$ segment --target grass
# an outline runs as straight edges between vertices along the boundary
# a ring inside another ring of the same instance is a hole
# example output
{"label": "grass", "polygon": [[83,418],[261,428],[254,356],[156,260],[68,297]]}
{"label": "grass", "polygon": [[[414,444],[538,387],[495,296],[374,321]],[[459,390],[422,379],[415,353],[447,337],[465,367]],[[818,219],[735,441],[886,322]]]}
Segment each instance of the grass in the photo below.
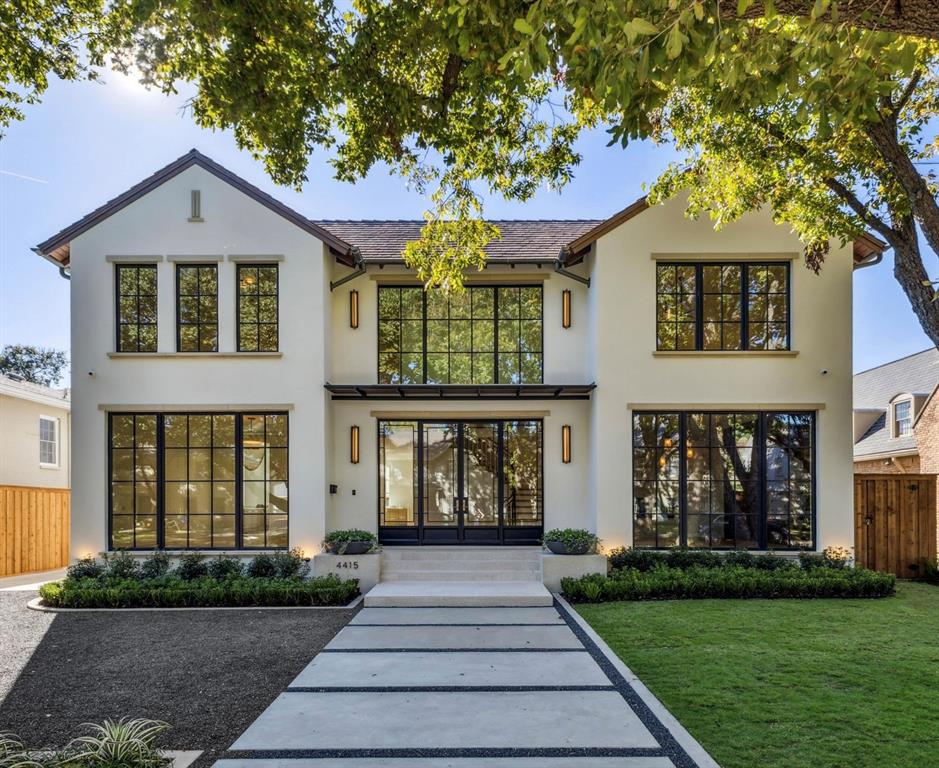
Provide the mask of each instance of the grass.
{"label": "grass", "polygon": [[610,646],[677,717],[724,768],[906,768],[935,765],[939,747],[939,587],[898,582],[896,597],[874,600],[721,600],[608,603],[575,606]]}

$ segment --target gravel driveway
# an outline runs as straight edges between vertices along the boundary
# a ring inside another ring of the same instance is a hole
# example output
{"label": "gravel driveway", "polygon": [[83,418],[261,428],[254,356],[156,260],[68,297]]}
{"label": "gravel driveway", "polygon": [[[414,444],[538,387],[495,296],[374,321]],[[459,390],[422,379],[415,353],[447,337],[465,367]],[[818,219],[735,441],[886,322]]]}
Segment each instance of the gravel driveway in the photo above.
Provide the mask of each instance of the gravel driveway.
{"label": "gravel driveway", "polygon": [[351,610],[227,610],[144,612],[102,612],[50,614],[27,610],[26,603],[37,595],[30,592],[0,592],[0,732],[15,732],[30,746],[62,745],[75,735],[80,724],[125,716],[140,716],[163,720],[174,727],[160,742],[166,748],[207,750],[196,765],[207,766],[236,739],[357,611]]}

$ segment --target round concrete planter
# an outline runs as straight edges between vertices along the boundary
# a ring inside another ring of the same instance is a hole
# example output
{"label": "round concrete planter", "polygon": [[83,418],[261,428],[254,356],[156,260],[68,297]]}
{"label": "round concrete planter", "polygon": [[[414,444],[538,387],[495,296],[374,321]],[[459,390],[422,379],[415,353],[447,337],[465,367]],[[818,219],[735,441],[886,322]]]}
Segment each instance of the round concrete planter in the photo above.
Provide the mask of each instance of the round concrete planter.
{"label": "round concrete planter", "polygon": [[326,545],[326,549],[330,554],[355,555],[365,554],[369,552],[374,543],[367,541],[351,541],[343,543],[331,543]]}
{"label": "round concrete planter", "polygon": [[590,550],[590,543],[584,543],[569,549],[566,543],[558,541],[545,541],[544,544],[552,553],[559,555],[584,555]]}

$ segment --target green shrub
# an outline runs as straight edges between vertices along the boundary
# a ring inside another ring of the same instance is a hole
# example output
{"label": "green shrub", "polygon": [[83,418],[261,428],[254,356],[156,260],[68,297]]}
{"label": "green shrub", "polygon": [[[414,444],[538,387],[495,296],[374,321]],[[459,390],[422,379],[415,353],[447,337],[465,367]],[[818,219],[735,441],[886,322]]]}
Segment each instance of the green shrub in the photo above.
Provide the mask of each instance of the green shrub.
{"label": "green shrub", "polygon": [[770,554],[757,554],[744,550],[740,550],[724,552],[683,548],[677,548],[663,551],[626,548],[620,547],[611,551],[608,556],[611,568],[615,570],[627,568],[646,572],[664,565],[672,568],[685,569],[693,567],[716,568],[731,566],[771,571],[798,568],[797,562],[793,558]]}
{"label": "green shrub", "polygon": [[821,553],[802,552],[799,556],[799,561],[804,570],[810,570],[816,568],[826,568],[843,569],[848,568],[851,562],[851,554],[850,550],[838,547],[828,547]]}
{"label": "green shrub", "polygon": [[119,550],[101,554],[104,561],[106,575],[115,578],[136,578],[139,571],[139,563],[137,559],[129,553],[123,550]]}
{"label": "green shrub", "polygon": [[224,580],[242,575],[244,568],[240,558],[229,556],[219,556],[207,563],[207,572],[210,577],[216,580]]}
{"label": "green shrub", "polygon": [[260,553],[252,558],[249,562],[245,570],[246,574],[250,577],[259,578],[273,578],[277,572],[277,567],[274,559],[272,555],[267,553]]}
{"label": "green shrub", "polygon": [[340,529],[329,532],[325,537],[323,543],[323,549],[328,551],[335,550],[342,555],[345,551],[346,545],[353,542],[365,542],[370,544],[372,550],[376,549],[378,545],[377,537],[371,532],[361,529]]}
{"label": "green shrub", "polygon": [[596,574],[575,578],[562,579],[563,595],[573,602],[600,602],[618,600],[734,598],[873,598],[893,595],[895,588],[895,579],[892,575],[874,572],[859,568],[814,567],[809,570],[790,567],[773,570],[727,565],[716,568],[693,566],[681,568],[660,565],[645,571],[629,568],[616,570],[608,577]]}
{"label": "green shrub", "polygon": [[92,556],[88,556],[79,560],[67,568],[67,578],[72,579],[82,579],[87,578],[94,579],[102,576],[105,572],[105,567]]}
{"label": "green shrub", "polygon": [[149,580],[120,579],[72,580],[46,584],[39,589],[45,605],[68,608],[203,607],[309,606],[346,605],[359,593],[358,580],[344,581],[332,574],[311,579],[260,578],[243,575],[220,581],[207,575],[191,579],[185,579],[174,573],[157,579]]}
{"label": "green shrub", "polygon": [[293,578],[307,578],[310,568],[309,559],[304,557],[299,548],[295,548],[285,552],[276,552],[271,556],[273,561],[275,574],[276,577],[288,579]]}
{"label": "green shrub", "polygon": [[174,571],[179,578],[189,581],[203,577],[208,574],[208,568],[205,556],[199,553],[186,553],[180,557],[179,562]]}
{"label": "green shrub", "polygon": [[565,529],[551,529],[543,535],[543,543],[554,542],[563,544],[569,553],[585,554],[595,552],[599,541],[595,535],[584,529],[577,529],[567,528]]}
{"label": "green shrub", "polygon": [[924,558],[920,563],[921,578],[930,583],[939,584],[939,561],[926,559]]}
{"label": "green shrub", "polygon": [[145,579],[150,579],[162,577],[168,573],[170,568],[170,558],[165,552],[159,551],[155,551],[140,563],[139,574],[140,578]]}

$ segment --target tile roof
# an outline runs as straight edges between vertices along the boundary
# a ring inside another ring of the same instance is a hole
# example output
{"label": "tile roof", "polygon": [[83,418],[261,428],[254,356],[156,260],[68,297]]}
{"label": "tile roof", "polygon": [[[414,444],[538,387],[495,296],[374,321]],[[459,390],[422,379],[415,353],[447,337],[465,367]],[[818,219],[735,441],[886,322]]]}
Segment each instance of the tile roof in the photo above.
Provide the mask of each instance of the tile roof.
{"label": "tile roof", "polygon": [[887,417],[891,400],[898,394],[908,393],[929,396],[939,383],[939,350],[932,348],[856,374],[853,378],[853,406],[855,410],[876,409],[884,412],[854,445],[854,457],[858,458],[868,455],[897,453],[916,449],[915,437],[911,435],[893,438],[890,433]]}
{"label": "tile roof", "polygon": [[[487,248],[487,256],[494,260],[544,262],[555,262],[563,246],[599,225],[600,220],[492,220],[501,231],[501,238],[491,242]],[[338,238],[355,246],[366,263],[400,261],[403,249],[407,242],[418,239],[424,220],[321,220],[314,222]]]}

